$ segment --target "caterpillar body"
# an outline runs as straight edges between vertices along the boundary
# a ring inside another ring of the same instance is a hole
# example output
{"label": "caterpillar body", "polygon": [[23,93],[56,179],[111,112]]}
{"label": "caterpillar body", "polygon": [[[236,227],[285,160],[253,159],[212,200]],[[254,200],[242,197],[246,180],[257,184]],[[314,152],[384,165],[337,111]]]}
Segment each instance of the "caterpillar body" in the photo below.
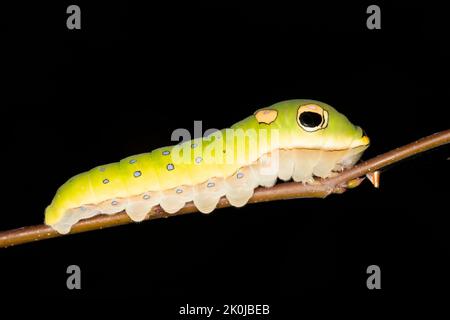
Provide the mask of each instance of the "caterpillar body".
{"label": "caterpillar body", "polygon": [[303,183],[313,183],[315,177],[326,178],[354,165],[369,145],[369,139],[360,127],[354,125],[343,115],[327,104],[318,101],[297,99],[280,102],[258,110],[252,115],[226,129],[215,132],[208,136],[187,141],[174,146],[159,148],[150,152],[128,157],[118,162],[99,166],[73,177],[61,186],[45,212],[45,223],[60,233],[68,233],[73,225],[79,221],[100,214],[114,214],[124,210],[133,221],[142,221],[155,205],[160,205],[167,213],[175,213],[191,200],[202,213],[209,213],[214,210],[220,198],[225,196],[232,205],[238,207],[245,205],[257,186],[272,187],[278,179],[286,181],[291,179]]}

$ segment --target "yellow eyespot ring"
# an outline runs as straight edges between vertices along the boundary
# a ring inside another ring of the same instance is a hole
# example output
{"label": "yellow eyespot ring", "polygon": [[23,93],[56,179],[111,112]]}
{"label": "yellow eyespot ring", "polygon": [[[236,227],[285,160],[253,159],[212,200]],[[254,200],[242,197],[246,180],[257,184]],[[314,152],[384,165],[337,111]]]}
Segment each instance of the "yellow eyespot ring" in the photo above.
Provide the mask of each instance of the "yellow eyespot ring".
{"label": "yellow eyespot ring", "polygon": [[297,122],[300,127],[304,130],[308,132],[312,132],[317,131],[323,129],[327,127],[329,118],[328,111],[323,109],[323,108],[316,104],[308,104],[300,106],[297,112]]}
{"label": "yellow eyespot ring", "polygon": [[254,114],[255,117],[259,123],[270,124],[276,120],[278,113],[278,111],[273,109],[259,109],[261,110],[257,110]]}

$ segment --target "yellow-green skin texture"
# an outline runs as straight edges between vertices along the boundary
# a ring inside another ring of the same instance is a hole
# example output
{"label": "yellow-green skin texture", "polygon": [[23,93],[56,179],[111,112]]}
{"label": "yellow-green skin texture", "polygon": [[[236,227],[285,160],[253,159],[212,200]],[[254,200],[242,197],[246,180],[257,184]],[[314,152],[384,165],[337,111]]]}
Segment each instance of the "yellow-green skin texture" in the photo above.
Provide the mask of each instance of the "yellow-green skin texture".
{"label": "yellow-green skin texture", "polygon": [[[269,124],[259,122],[254,114],[231,126],[232,129],[253,129],[257,132],[262,129],[268,130],[277,129],[279,134],[279,138],[275,145],[258,141],[262,146],[256,154],[246,154],[245,161],[234,161],[230,163],[214,162],[217,152],[205,152],[216,140],[210,136],[186,142],[182,146],[192,147],[191,160],[186,163],[173,163],[172,155],[174,146],[163,147],[149,152],[128,157],[118,162],[100,166],[79,174],[71,178],[58,189],[52,203],[46,208],[45,217],[45,223],[51,225],[58,221],[68,209],[82,206],[88,204],[96,204],[109,199],[124,198],[150,191],[162,191],[182,185],[195,185],[201,183],[213,177],[228,177],[234,173],[240,168],[253,162],[265,153],[269,152],[273,149],[292,149],[296,148],[318,150],[344,150],[369,143],[367,137],[363,137],[363,133],[361,128],[352,124],[346,117],[327,104],[319,101],[298,99],[280,102],[263,109],[276,110],[277,114],[276,119]],[[299,124],[297,114],[299,107],[307,104],[316,104],[328,112],[328,122],[325,128],[312,132],[305,131]],[[225,128],[222,132],[222,152],[224,156],[235,147],[236,141],[228,139]],[[199,164],[195,161],[199,156],[203,159]],[[202,154],[196,153],[196,149],[203,150]],[[200,144],[204,148],[197,148]]]}

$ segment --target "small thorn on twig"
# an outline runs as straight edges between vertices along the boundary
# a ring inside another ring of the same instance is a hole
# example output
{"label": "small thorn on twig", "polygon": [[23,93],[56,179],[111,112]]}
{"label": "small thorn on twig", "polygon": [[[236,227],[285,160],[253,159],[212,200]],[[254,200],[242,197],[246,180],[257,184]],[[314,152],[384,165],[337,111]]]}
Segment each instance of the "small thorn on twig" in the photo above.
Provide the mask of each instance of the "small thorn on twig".
{"label": "small thorn on twig", "polygon": [[375,188],[379,188],[380,184],[380,173],[381,173],[378,169],[377,171],[371,172],[366,174],[366,176],[369,180],[374,186]]}

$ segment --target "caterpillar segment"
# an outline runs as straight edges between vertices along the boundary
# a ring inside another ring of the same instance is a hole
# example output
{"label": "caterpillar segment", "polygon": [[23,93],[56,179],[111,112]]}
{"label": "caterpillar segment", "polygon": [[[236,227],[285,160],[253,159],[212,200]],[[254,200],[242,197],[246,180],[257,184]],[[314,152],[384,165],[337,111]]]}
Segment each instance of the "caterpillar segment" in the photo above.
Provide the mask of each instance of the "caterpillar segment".
{"label": "caterpillar segment", "polygon": [[214,133],[206,137],[184,142],[179,145],[155,149],[151,152],[127,157],[119,162],[103,165],[73,177],[60,187],[45,213],[45,223],[61,234],[68,233],[73,225],[79,221],[100,214],[115,214],[124,210],[134,222],[143,221],[153,207],[159,205],[168,213],[176,213],[188,202],[192,201],[200,212],[209,213],[215,209],[220,198],[225,196],[233,207],[243,207],[252,196],[255,188],[259,186],[271,188],[279,179],[285,181],[292,180],[302,183],[312,183],[316,177],[328,178],[355,164],[369,145],[369,140],[360,127],[354,125],[343,115],[327,104],[312,100],[288,100],[257,110],[254,114],[226,129]]}

